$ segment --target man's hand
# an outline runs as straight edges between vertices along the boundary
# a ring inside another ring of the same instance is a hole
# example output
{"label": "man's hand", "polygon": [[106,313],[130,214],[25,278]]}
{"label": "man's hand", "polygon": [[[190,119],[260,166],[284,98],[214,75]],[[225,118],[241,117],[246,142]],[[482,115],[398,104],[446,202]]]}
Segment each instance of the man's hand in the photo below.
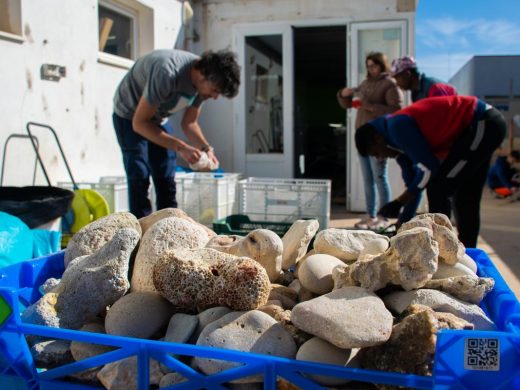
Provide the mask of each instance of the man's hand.
{"label": "man's hand", "polygon": [[201,151],[189,145],[185,144],[184,144],[177,149],[177,153],[186,161],[190,164],[194,164],[199,161],[200,158],[202,153]]}
{"label": "man's hand", "polygon": [[403,205],[402,204],[399,200],[394,200],[386,204],[379,210],[378,214],[386,218],[398,218],[401,209]]}
{"label": "man's hand", "polygon": [[353,89],[348,87],[344,87],[346,88],[341,89],[339,94],[341,98],[345,98],[352,97],[353,95]]}

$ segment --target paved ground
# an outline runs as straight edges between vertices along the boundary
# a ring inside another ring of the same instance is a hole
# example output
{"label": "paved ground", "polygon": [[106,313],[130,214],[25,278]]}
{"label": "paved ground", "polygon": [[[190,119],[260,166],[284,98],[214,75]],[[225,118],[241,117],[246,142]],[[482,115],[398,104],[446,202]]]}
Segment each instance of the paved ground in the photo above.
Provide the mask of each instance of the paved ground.
{"label": "paved ground", "polygon": [[[492,259],[509,286],[520,300],[520,201],[512,202],[506,199],[496,199],[490,193],[486,191],[482,204],[481,211],[481,228],[478,247],[484,250]],[[343,210],[342,206],[333,205],[331,212],[331,220],[330,227],[346,228],[353,227],[354,223],[363,215],[354,213],[348,213]]]}

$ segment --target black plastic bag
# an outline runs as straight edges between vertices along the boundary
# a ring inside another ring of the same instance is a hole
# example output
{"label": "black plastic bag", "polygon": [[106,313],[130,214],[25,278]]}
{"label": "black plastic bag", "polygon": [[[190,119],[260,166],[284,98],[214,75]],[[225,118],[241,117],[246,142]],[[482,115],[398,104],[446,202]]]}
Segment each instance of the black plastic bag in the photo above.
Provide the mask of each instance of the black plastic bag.
{"label": "black plastic bag", "polygon": [[71,204],[74,196],[74,192],[61,188],[49,186],[28,186],[24,187],[0,187],[0,210],[19,218],[31,229],[63,216],[70,210]]}

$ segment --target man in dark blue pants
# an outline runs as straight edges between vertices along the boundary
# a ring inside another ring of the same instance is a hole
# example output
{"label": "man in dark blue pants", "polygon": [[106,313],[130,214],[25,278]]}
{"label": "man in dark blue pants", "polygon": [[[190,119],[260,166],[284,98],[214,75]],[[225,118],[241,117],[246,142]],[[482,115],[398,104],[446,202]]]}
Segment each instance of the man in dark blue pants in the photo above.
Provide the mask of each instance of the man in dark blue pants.
{"label": "man in dark blue pants", "polygon": [[447,96],[424,99],[392,114],[371,121],[356,130],[355,139],[358,152],[362,155],[369,155],[382,158],[389,157],[395,158],[403,171],[407,189],[395,200],[382,207],[379,214],[391,218],[397,218],[403,206],[412,201],[423,189],[428,188],[429,212],[448,214],[451,205],[446,206],[445,199],[449,199],[453,206],[460,240],[467,247],[476,247],[480,225],[480,202],[492,154],[505,137],[506,127],[504,119],[498,110],[473,96]]}
{"label": "man in dark blue pants", "polygon": [[[216,99],[220,95],[230,98],[236,96],[240,82],[240,69],[234,54],[228,51],[206,52],[200,57],[190,53],[178,50],[155,50],[136,61],[119,85],[114,97],[114,108],[113,121],[118,141],[122,151],[124,165],[127,177],[130,210],[138,219],[151,213],[151,204],[148,198],[149,178],[152,176],[156,192],[157,209],[177,206],[174,176],[177,153],[189,163],[196,163],[204,151],[217,166],[218,161],[212,148],[207,141],[198,123],[203,102],[210,98]],[[184,110],[181,126],[191,145],[172,135],[172,130],[167,123],[167,117],[180,110]]]}

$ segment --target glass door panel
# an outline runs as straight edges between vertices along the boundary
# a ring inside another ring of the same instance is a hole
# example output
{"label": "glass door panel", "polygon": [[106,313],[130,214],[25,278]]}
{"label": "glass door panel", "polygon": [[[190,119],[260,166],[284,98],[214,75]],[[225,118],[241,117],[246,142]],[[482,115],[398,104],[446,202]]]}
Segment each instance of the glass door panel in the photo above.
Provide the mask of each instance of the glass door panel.
{"label": "glass door panel", "polygon": [[245,77],[246,113],[246,154],[272,153],[283,154],[283,81],[282,34],[272,35],[246,36],[245,41],[245,58],[246,62]]}

